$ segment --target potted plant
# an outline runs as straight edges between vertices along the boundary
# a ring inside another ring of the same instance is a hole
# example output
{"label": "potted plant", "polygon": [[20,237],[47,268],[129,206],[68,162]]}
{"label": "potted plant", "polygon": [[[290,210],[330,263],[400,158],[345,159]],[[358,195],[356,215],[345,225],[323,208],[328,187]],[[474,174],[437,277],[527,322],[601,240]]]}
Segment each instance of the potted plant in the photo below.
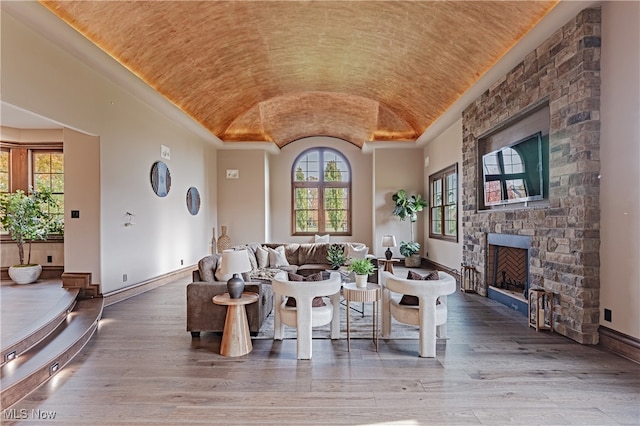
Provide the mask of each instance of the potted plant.
{"label": "potted plant", "polygon": [[[417,221],[417,214],[428,206],[428,202],[419,195],[411,195],[410,197],[404,189],[401,189],[393,195],[392,199],[395,203],[393,211],[393,215],[398,216],[402,222],[408,218],[410,223],[411,241],[408,242],[402,241],[400,247],[400,252],[405,258],[405,267],[419,267],[421,262],[421,258],[419,253],[420,249],[420,243],[413,241],[413,223]],[[408,255],[404,253],[409,253]]]}
{"label": "potted plant", "polygon": [[354,273],[356,277],[356,283],[357,287],[366,287],[368,275],[372,274],[375,270],[374,266],[368,258],[364,258],[362,259],[351,259],[351,262],[348,268],[349,271]]}
{"label": "potted plant", "polygon": [[[16,241],[20,264],[11,266],[8,272],[12,280],[19,284],[26,284],[36,281],[39,277],[42,270],[42,265],[31,263],[31,243],[35,240],[46,240],[51,233],[63,233],[63,223],[61,218],[48,212],[57,208],[57,203],[49,190],[35,191],[26,194],[21,189],[13,193],[5,193],[0,196],[0,223],[3,229],[8,232],[12,240]],[[25,263],[24,244],[28,245],[27,259]]]}
{"label": "potted plant", "polygon": [[416,267],[420,266],[421,258],[419,253],[420,249],[420,244],[416,242],[412,241],[407,242],[405,241],[401,241],[399,248],[400,253],[405,257],[405,267]]}
{"label": "potted plant", "polygon": [[327,260],[331,266],[333,270],[338,270],[340,266],[341,266],[346,262],[347,258],[344,253],[344,246],[337,244],[331,244],[327,250]]}

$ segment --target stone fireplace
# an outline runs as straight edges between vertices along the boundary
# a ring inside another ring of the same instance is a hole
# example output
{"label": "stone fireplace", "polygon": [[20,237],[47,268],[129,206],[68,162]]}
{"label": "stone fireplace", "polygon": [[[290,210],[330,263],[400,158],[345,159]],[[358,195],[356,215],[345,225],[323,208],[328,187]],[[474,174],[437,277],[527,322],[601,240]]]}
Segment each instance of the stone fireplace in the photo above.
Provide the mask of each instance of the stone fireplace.
{"label": "stone fireplace", "polygon": [[[584,10],[523,59],[524,60],[463,111],[463,155],[461,200],[463,231],[463,263],[474,266],[479,271],[476,292],[485,296],[494,290],[518,292],[518,281],[525,281],[524,286],[545,288],[555,293],[554,330],[580,343],[598,344],[599,308],[599,245],[600,97],[600,8]],[[484,206],[481,193],[482,187],[480,161],[482,155],[480,141],[503,131],[543,108],[548,110],[548,188],[543,200],[530,203]],[[526,255],[509,253],[511,263],[525,263],[526,279],[520,276],[505,276],[506,288],[502,289],[503,273],[519,273],[516,267],[506,266],[501,247],[509,244],[495,244],[494,237],[527,241]]]}

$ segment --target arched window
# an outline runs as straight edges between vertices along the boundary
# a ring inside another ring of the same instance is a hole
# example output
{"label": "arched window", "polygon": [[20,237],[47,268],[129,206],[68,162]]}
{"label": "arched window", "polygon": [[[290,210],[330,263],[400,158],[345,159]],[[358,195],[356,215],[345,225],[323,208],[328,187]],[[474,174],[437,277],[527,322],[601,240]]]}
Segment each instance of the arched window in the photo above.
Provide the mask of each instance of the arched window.
{"label": "arched window", "polygon": [[336,235],[351,235],[351,173],[350,166],[346,158],[339,152],[330,148],[312,148],[301,153],[296,159],[292,168],[292,234],[297,235],[313,235],[318,233]]}

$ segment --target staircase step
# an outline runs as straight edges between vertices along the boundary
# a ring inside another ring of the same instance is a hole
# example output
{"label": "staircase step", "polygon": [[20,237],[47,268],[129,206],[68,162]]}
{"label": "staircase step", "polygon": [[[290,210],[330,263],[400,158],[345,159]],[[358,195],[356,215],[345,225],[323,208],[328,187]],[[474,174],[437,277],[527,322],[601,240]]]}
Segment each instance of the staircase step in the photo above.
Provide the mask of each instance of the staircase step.
{"label": "staircase step", "polygon": [[31,322],[17,335],[4,336],[4,332],[0,344],[0,366],[4,365],[7,361],[7,355],[15,352],[14,357],[19,356],[50,334],[53,331],[66,319],[68,312],[72,311],[75,305],[79,290],[75,289],[64,292],[58,301],[44,314],[36,320]]}
{"label": "staircase step", "polygon": [[104,298],[96,298],[77,301],[74,310],[66,316],[66,320],[62,322],[49,335],[13,360],[2,366],[0,370],[0,404],[3,408],[7,408],[16,403],[48,380],[59,371],[84,347],[95,331],[102,314],[104,303]]}

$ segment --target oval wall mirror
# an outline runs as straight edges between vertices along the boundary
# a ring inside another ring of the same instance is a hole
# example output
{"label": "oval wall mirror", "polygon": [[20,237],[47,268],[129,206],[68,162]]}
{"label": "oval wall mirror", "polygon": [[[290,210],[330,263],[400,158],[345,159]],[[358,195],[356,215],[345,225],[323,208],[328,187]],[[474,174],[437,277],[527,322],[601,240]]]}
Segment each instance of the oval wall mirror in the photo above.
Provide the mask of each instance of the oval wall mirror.
{"label": "oval wall mirror", "polygon": [[170,190],[171,184],[171,177],[170,172],[166,164],[160,161],[153,163],[150,175],[151,185],[155,194],[161,197],[165,197]]}
{"label": "oval wall mirror", "polygon": [[201,202],[199,192],[196,187],[191,187],[187,190],[186,199],[187,208],[191,215],[196,215],[199,211]]}

